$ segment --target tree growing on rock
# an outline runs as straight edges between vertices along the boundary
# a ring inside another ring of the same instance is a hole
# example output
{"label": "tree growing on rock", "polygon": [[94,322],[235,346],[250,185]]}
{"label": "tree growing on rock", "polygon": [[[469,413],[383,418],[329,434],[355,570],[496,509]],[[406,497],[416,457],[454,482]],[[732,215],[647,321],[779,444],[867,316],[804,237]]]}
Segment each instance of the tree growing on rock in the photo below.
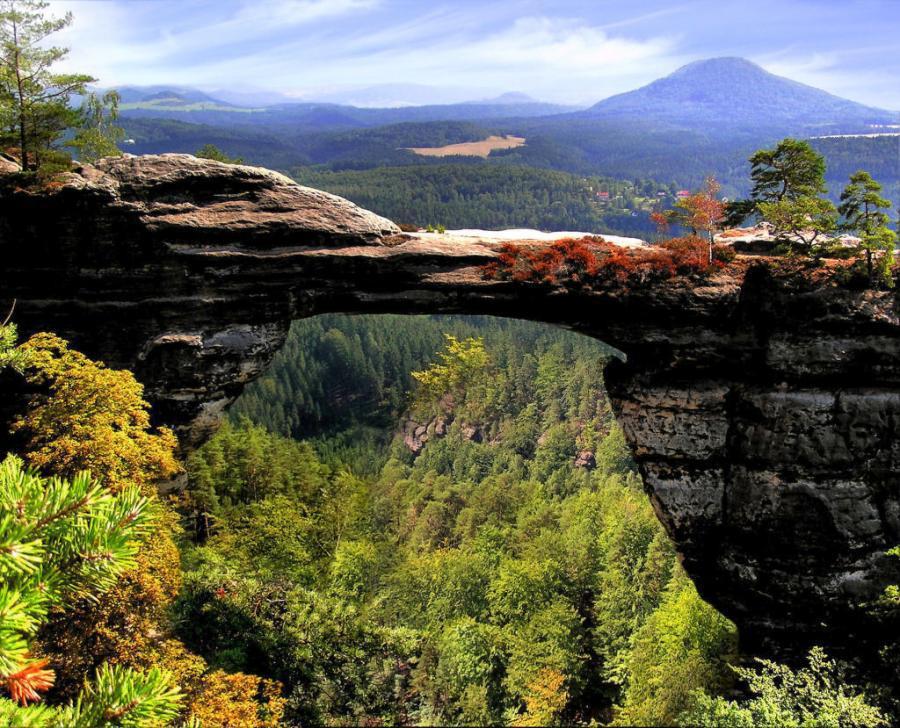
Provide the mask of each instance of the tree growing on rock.
{"label": "tree growing on rock", "polygon": [[423,402],[434,403],[447,393],[457,398],[464,396],[467,387],[485,375],[490,359],[484,347],[483,339],[470,337],[462,341],[450,334],[445,334],[446,342],[445,349],[438,354],[441,363],[435,363],[425,370],[412,372],[411,376],[419,383],[419,399]]}
{"label": "tree growing on rock", "polygon": [[726,221],[729,226],[735,226],[751,215],[758,214],[767,217],[760,206],[764,204],[777,204],[782,215],[787,214],[794,202],[800,208],[810,208],[810,201],[824,194],[827,190],[824,177],[826,167],[824,157],[813,149],[808,142],[786,137],[773,148],[757,150],[750,158],[752,187],[750,198],[729,203],[726,212]]}
{"label": "tree growing on rock", "polygon": [[837,210],[831,201],[823,197],[827,190],[824,176],[826,167],[824,157],[813,149],[808,142],[787,138],[777,144],[775,148],[758,150],[750,158],[753,187],[750,200],[737,203],[732,209],[732,213],[756,213],[774,226],[776,237],[805,253],[811,252],[813,245],[823,237],[835,233],[838,227]]}
{"label": "tree growing on rock", "polygon": [[721,231],[725,218],[725,203],[717,198],[722,186],[712,177],[708,177],[701,190],[677,201],[673,209],[659,213],[654,213],[651,217],[661,229],[666,229],[673,224],[688,229],[693,236],[704,235],[708,242],[708,262],[712,263],[715,232]]}
{"label": "tree growing on rock", "polygon": [[783,199],[776,201],[759,203],[758,208],[763,218],[773,225],[775,236],[806,253],[811,252],[814,244],[823,237],[835,233],[838,228],[837,212],[833,203],[826,199],[810,196],[802,196],[796,199]]}
{"label": "tree growing on rock", "polygon": [[212,144],[206,144],[195,153],[196,157],[220,162],[228,164],[243,164],[244,160],[239,157],[229,157],[226,153],[216,146]]}
{"label": "tree growing on rock", "polygon": [[56,18],[45,15],[48,3],[43,0],[0,0],[0,140],[17,148],[23,170],[34,171],[45,165],[67,161],[67,157],[52,148],[64,131],[78,123],[78,112],[69,105],[72,95],[85,93],[86,85],[96,80],[87,75],[54,73],[53,67],[67,56],[68,49],[48,45],[47,38],[71,24],[72,13]]}
{"label": "tree growing on rock", "polygon": [[842,192],[838,209],[844,220],[843,229],[858,235],[861,241],[860,246],[865,254],[867,271],[870,282],[874,282],[878,278],[888,283],[892,281],[890,271],[894,261],[894,249],[897,238],[896,233],[889,227],[890,219],[886,211],[892,203],[881,195],[882,187],[868,172],[861,170],[851,175],[849,183]]}

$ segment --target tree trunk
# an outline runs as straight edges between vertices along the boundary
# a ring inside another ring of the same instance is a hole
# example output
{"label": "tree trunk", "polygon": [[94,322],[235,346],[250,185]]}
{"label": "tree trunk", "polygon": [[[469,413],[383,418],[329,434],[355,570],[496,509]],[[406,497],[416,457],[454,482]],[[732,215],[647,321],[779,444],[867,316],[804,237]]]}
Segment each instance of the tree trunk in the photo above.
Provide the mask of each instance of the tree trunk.
{"label": "tree trunk", "polygon": [[17,86],[18,101],[18,120],[20,147],[21,165],[23,171],[27,171],[29,167],[26,126],[26,116],[24,92],[24,82],[22,78],[20,56],[20,52],[18,48],[17,25],[13,21],[13,42],[16,48],[14,55],[14,63]]}

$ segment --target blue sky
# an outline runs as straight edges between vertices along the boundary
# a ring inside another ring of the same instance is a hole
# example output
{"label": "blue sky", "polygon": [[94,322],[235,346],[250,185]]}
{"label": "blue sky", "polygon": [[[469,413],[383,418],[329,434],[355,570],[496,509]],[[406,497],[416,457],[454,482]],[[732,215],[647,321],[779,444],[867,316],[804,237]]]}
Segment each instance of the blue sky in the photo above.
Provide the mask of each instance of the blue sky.
{"label": "blue sky", "polygon": [[422,84],[441,87],[447,99],[481,97],[518,90],[549,101],[587,104],[644,84],[692,60],[725,55],[745,56],[769,70],[870,105],[900,109],[900,0],[579,0],[547,2],[536,0],[458,0],[449,3],[406,0],[51,0],[53,11],[72,10],[76,22],[57,39],[72,48],[68,67],[98,76],[102,85],[180,84],[209,89],[268,89],[301,98],[379,84]]}

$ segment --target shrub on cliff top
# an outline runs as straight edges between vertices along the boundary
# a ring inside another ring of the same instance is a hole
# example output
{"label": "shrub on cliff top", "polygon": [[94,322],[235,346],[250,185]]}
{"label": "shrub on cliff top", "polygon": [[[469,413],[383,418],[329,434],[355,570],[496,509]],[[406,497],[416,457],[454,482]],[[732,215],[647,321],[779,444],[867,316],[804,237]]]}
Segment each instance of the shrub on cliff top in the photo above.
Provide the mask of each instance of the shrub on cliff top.
{"label": "shrub on cliff top", "polygon": [[680,275],[703,275],[720,268],[734,258],[733,251],[716,245],[713,262],[708,261],[708,244],[696,235],[682,238],[675,238],[648,249],[629,249],[608,242],[599,237],[558,240],[547,246],[529,247],[509,243],[503,246],[497,260],[483,267],[484,277],[495,280],[541,283],[575,289],[588,288],[610,282],[621,284],[639,285]]}

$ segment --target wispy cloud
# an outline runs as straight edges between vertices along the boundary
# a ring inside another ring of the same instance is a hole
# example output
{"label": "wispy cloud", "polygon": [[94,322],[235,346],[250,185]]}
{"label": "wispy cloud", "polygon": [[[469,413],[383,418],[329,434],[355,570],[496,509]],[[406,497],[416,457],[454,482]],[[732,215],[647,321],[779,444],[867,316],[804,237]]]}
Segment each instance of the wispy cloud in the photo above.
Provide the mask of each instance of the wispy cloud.
{"label": "wispy cloud", "polygon": [[870,104],[900,107],[900,58],[894,51],[900,14],[899,0],[857,0],[841,3],[830,0],[753,0],[684,0],[678,4],[667,0],[562,0],[553,4],[531,0],[436,0],[52,0],[53,9],[74,11],[75,23],[59,39],[72,48],[70,67],[94,73],[108,85],[174,83],[212,88],[229,86],[256,87],[298,93],[314,88],[403,83],[524,91],[550,100],[590,102],[653,80],[685,62],[720,55],[744,55],[779,73]]}

